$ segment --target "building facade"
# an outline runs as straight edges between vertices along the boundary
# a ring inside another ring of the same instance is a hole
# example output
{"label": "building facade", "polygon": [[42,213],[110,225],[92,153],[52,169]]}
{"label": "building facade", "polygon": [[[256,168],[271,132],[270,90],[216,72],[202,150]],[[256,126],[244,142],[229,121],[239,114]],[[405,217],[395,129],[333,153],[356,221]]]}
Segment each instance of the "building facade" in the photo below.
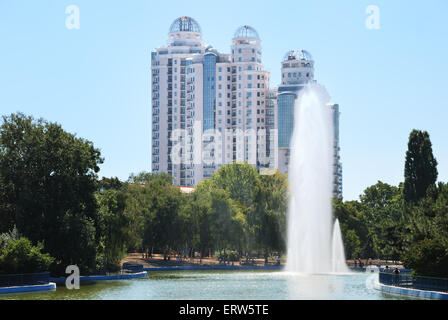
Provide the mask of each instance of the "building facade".
{"label": "building facade", "polygon": [[200,25],[191,17],[180,17],[174,21],[170,28],[167,45],[152,52],[151,62],[152,70],[152,172],[166,172],[173,176],[174,183],[185,186],[194,186],[204,178],[208,178],[223,165],[238,161],[251,163],[260,171],[275,168],[274,159],[276,155],[274,130],[276,125],[276,97],[275,90],[269,90],[269,73],[263,67],[261,60],[261,41],[255,29],[248,26],[243,26],[237,29],[232,40],[231,54],[220,53],[214,48],[203,43]]}
{"label": "building facade", "polygon": [[269,88],[270,73],[262,66],[262,53],[261,40],[256,30],[248,25],[242,26],[235,31],[231,44],[231,53],[221,53],[209,45],[204,44],[200,25],[191,17],[180,17],[173,22],[169,30],[167,44],[154,50],[151,54],[152,88],[152,173],[166,172],[172,175],[174,184],[185,186],[196,186],[202,179],[208,178],[223,165],[235,162],[247,162],[257,168],[259,172],[269,171],[277,168],[283,172],[287,172],[290,142],[293,126],[294,103],[300,90],[308,83],[314,80],[314,61],[306,51],[291,51],[286,54],[282,66],[282,84],[277,88]]}
{"label": "building facade", "polygon": [[[291,50],[286,53],[281,64],[281,74],[282,80],[281,84],[278,88],[277,102],[278,122],[278,169],[284,173],[288,172],[290,157],[290,149],[294,126],[294,116],[295,110],[298,106],[297,101],[300,91],[304,89],[307,84],[316,82],[314,79],[314,61],[310,53],[304,50]],[[335,104],[329,104],[328,107],[332,109],[333,119],[334,136],[333,144],[334,148],[333,167],[333,195],[337,197],[342,197],[342,165],[340,161],[339,130],[339,105]]]}

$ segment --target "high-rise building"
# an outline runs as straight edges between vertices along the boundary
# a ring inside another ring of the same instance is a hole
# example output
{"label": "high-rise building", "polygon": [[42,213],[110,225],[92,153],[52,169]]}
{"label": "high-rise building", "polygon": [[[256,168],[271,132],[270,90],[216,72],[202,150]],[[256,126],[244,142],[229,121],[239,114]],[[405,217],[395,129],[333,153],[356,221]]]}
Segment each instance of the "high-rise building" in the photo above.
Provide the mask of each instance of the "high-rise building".
{"label": "high-rise building", "polygon": [[214,48],[203,43],[200,25],[191,17],[180,17],[173,22],[170,28],[167,46],[157,48],[152,54],[152,165],[152,172],[166,172],[172,175],[175,184],[186,186],[194,186],[204,178],[208,178],[222,165],[237,161],[248,162],[260,170],[274,167],[276,136],[273,131],[276,125],[275,98],[275,90],[269,90],[269,72],[265,71],[261,62],[261,41],[256,30],[249,26],[243,26],[237,29],[232,40],[231,54],[220,53]]}
{"label": "high-rise building", "polygon": [[[281,64],[281,73],[282,81],[278,89],[277,103],[278,121],[278,168],[282,173],[287,173],[289,165],[291,141],[294,127],[294,115],[297,105],[296,101],[300,92],[307,84],[316,82],[314,79],[314,61],[310,53],[304,50],[291,50],[286,53]],[[333,196],[342,197],[342,166],[339,153],[340,149],[339,144],[339,106],[336,104],[329,104],[328,107],[332,109],[333,115],[334,140],[333,143],[334,149],[333,178]]]}
{"label": "high-rise building", "polygon": [[310,54],[304,50],[291,50],[286,53],[281,64],[281,84],[278,88],[277,106],[278,114],[278,169],[285,174],[288,170],[290,153],[290,148],[294,125],[294,114],[295,102],[300,91],[309,83],[314,81],[314,62]]}
{"label": "high-rise building", "polygon": [[[284,173],[288,170],[291,138],[294,125],[294,112],[295,102],[300,91],[307,84],[314,81],[314,62],[310,54],[304,50],[287,52],[282,62],[282,82],[278,88],[269,88],[269,72],[264,70],[261,59],[262,55],[261,40],[256,30],[248,25],[239,27],[234,34],[231,45],[231,54],[221,53],[209,45],[203,44],[201,28],[193,18],[183,16],[172,22],[168,35],[167,45],[155,49],[151,55],[152,78],[152,172],[166,172],[172,175],[174,183],[183,186],[196,186],[203,178],[208,178],[223,165],[238,161],[250,163],[261,172],[277,168]],[[333,105],[335,126],[335,194],[341,194],[342,169],[339,160],[339,105]]]}

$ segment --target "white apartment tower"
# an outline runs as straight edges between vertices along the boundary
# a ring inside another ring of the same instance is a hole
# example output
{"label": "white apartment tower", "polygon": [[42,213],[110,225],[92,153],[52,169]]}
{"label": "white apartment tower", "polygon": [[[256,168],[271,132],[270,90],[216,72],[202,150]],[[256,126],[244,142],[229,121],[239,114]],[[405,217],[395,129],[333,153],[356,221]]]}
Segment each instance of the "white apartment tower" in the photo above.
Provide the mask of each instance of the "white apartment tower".
{"label": "white apartment tower", "polygon": [[[256,30],[246,25],[237,29],[233,36],[230,54],[221,53],[212,47],[203,43],[200,25],[193,18],[183,16],[177,19],[171,25],[166,46],[155,49],[151,56],[152,82],[152,173],[167,172],[173,177],[174,184],[185,186],[196,186],[203,178],[208,178],[223,165],[238,161],[249,163],[261,171],[278,168],[282,172],[287,173],[289,164],[290,145],[294,124],[294,116],[295,102],[300,91],[310,82],[314,82],[314,60],[306,50],[292,50],[286,53],[282,62],[282,81],[278,88],[269,89],[269,72],[264,69],[261,61],[262,51],[260,38]],[[331,103],[334,119],[334,196],[342,197],[342,168],[339,156],[339,106]]]}
{"label": "white apartment tower", "polygon": [[[284,173],[288,172],[290,156],[290,147],[294,126],[294,112],[297,107],[296,100],[300,92],[307,84],[315,82],[314,77],[314,61],[310,53],[304,50],[291,50],[286,53],[281,64],[282,81],[278,89],[277,99],[278,101],[277,111],[278,115],[278,169]],[[339,105],[335,104],[329,104],[328,107],[332,109],[333,117],[334,138],[333,143],[333,195],[336,197],[342,197],[342,165],[340,161],[339,130]]]}
{"label": "white apartment tower", "polygon": [[200,25],[191,17],[180,17],[172,23],[168,36],[167,46],[158,48],[151,54],[152,82],[152,172],[166,172],[172,175],[174,184],[185,186],[195,186],[204,178],[208,178],[222,165],[237,161],[248,162],[261,171],[267,168],[275,168],[276,148],[276,90],[269,90],[269,72],[265,71],[261,62],[261,41],[255,29],[248,26],[243,26],[237,29],[232,40],[231,54],[224,54],[203,43]]}

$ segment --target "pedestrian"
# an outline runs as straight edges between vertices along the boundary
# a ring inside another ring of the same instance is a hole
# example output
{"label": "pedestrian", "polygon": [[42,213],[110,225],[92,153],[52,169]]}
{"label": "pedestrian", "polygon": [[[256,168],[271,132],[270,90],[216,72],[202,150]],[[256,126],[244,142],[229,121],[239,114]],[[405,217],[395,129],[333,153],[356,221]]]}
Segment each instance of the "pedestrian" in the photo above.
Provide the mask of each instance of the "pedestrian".
{"label": "pedestrian", "polygon": [[393,272],[394,285],[395,285],[399,286],[400,282],[400,274],[399,276],[400,272],[399,269],[396,267]]}

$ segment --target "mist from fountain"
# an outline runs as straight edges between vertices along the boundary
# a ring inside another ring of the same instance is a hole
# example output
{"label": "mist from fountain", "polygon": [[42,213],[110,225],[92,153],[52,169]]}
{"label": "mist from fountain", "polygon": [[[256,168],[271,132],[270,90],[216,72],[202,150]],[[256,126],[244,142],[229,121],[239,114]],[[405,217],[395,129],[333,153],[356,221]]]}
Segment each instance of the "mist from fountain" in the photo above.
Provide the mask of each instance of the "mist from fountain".
{"label": "mist from fountain", "polygon": [[[334,142],[332,109],[329,104],[330,98],[324,87],[317,84],[308,84],[300,93],[296,101],[294,116],[294,129],[292,138],[288,177],[290,185],[290,199],[288,213],[288,243],[286,272],[309,274],[317,274],[339,272],[346,272],[342,266],[345,261],[342,240],[340,236],[339,223],[333,228],[332,206]],[[336,236],[337,240],[333,240]]]}

